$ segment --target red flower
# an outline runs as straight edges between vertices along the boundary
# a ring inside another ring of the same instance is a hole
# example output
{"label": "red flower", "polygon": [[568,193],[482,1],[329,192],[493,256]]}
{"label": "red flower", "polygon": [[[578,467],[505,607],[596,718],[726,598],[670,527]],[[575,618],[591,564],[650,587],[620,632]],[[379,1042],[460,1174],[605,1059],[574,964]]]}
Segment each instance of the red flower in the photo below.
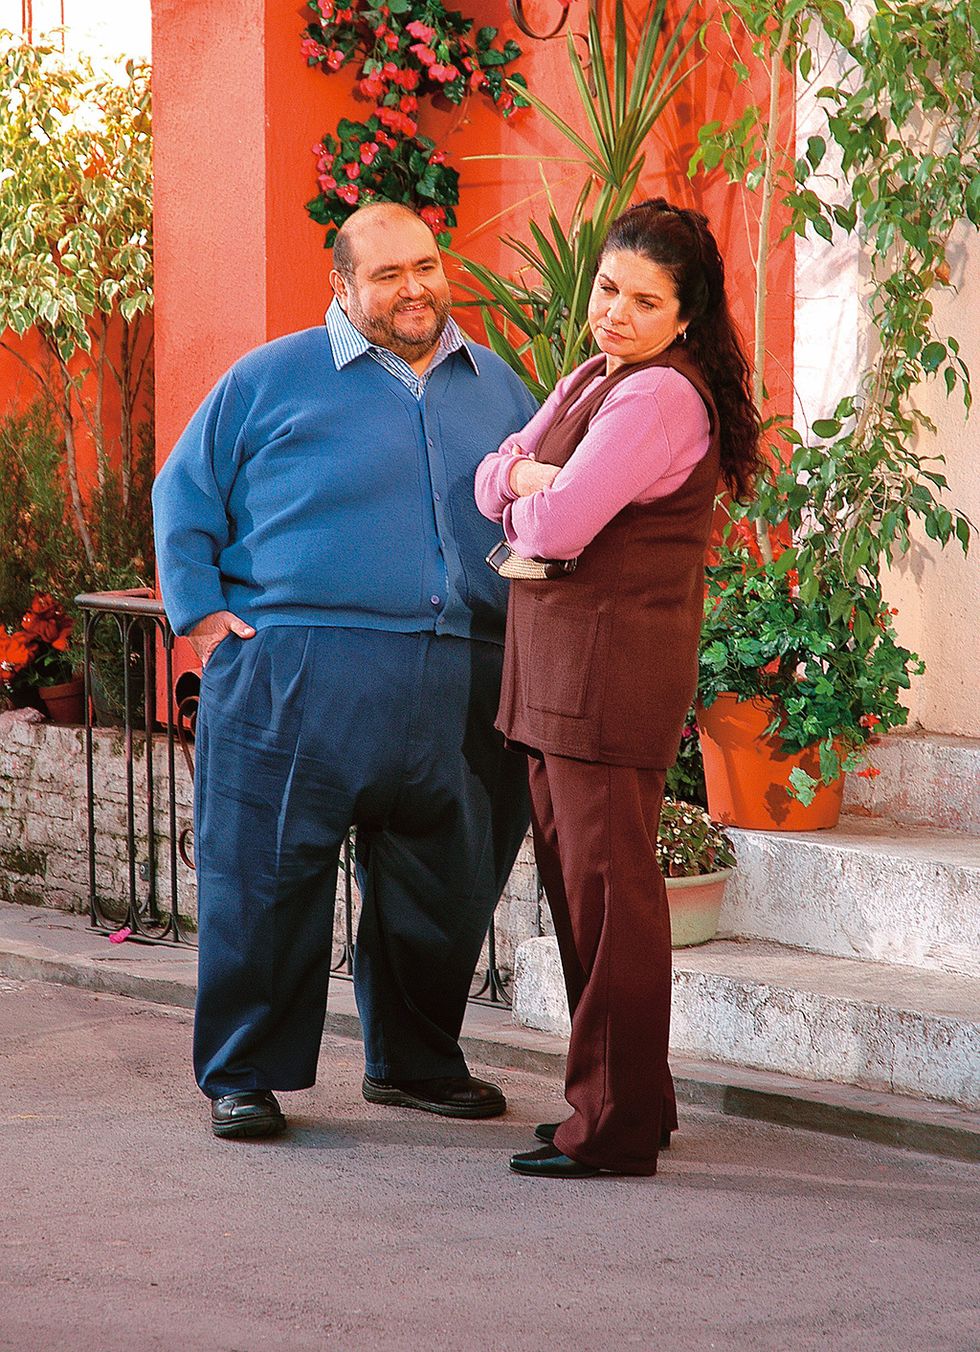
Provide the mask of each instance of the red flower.
{"label": "red flower", "polygon": [[857,772],[858,776],[871,780],[878,777],[881,773],[880,769],[871,765],[865,767]]}
{"label": "red flower", "polygon": [[418,87],[420,80],[419,72],[411,68],[406,68],[398,71],[392,78],[394,82],[402,88],[409,91],[416,89]]}
{"label": "red flower", "polygon": [[379,131],[375,133],[375,138],[378,144],[386,147],[390,149],[396,148],[397,142],[385,132]]}
{"label": "red flower", "polygon": [[301,54],[311,62],[322,60],[327,54],[327,49],[321,44],[310,36],[304,38],[301,44]]}
{"label": "red flower", "polygon": [[432,153],[429,158],[428,163],[432,165],[441,165],[446,163],[447,159],[447,153],[443,151],[437,151]]}
{"label": "red flower", "polygon": [[357,179],[360,175],[361,169],[361,165],[357,163],[349,163],[344,165],[344,172],[347,178],[352,181]]}
{"label": "red flower", "polygon": [[405,114],[397,109],[385,107],[378,107],[375,111],[380,122],[391,129],[408,137],[414,136],[418,124]]}
{"label": "red flower", "polygon": [[420,210],[419,215],[426,223],[434,233],[438,233],[445,228],[446,218],[445,210],[441,207],[432,205],[427,205]]}
{"label": "red flower", "polygon": [[366,166],[370,166],[375,159],[379,151],[379,144],[375,141],[363,144],[360,148],[360,158],[362,163]]}
{"label": "red flower", "polygon": [[430,67],[437,62],[436,54],[431,48],[421,43],[417,43],[409,46],[409,52],[414,55],[421,64]]}
{"label": "red flower", "polygon": [[429,65],[428,74],[432,79],[444,84],[452,82],[459,77],[459,72],[453,65],[444,65],[437,63]]}
{"label": "red flower", "polygon": [[329,51],[325,59],[325,63],[331,71],[336,72],[342,67],[346,59],[345,54],[339,49],[334,49]]}
{"label": "red flower", "polygon": [[418,100],[413,94],[405,94],[399,100],[398,107],[402,112],[410,114],[416,112],[418,108]]}
{"label": "red flower", "polygon": [[339,186],[336,191],[337,197],[350,206],[355,206],[359,198],[359,190],[354,184]]}
{"label": "red flower", "polygon": [[358,81],[357,91],[367,98],[377,100],[383,97],[386,91],[386,87],[381,77],[377,72]]}
{"label": "red flower", "polygon": [[418,39],[420,43],[431,43],[437,36],[436,30],[426,25],[419,21],[414,21],[406,25],[406,30],[409,34]]}
{"label": "red flower", "polygon": [[798,570],[792,568],[787,570],[786,577],[788,585],[791,589],[797,589],[799,586],[799,575]]}
{"label": "red flower", "polygon": [[337,186],[337,182],[335,178],[326,174],[321,174],[317,179],[317,183],[322,192],[326,193],[334,190]]}
{"label": "red flower", "polygon": [[23,631],[16,631],[9,634],[0,628],[0,678],[7,683],[16,674],[27,666],[36,652],[36,646]]}
{"label": "red flower", "polygon": [[385,46],[390,50],[397,50],[399,43],[399,36],[390,30],[385,36],[384,39]]}
{"label": "red flower", "polygon": [[398,76],[401,69],[394,63],[390,61],[384,63],[381,69],[381,74],[391,80],[398,82]]}
{"label": "red flower", "polygon": [[496,101],[498,106],[505,112],[509,111],[514,105],[514,98],[511,93],[505,91]]}
{"label": "red flower", "polygon": [[881,721],[879,717],[873,714],[864,714],[859,720],[860,725],[871,730],[878,725]]}

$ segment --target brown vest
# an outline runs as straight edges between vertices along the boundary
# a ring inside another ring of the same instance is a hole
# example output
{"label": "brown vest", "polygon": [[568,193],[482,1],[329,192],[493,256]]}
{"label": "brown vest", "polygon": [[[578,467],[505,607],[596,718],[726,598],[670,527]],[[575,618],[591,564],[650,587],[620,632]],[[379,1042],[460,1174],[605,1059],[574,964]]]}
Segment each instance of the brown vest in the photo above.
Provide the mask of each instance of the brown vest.
{"label": "brown vest", "polygon": [[496,725],[510,742],[553,754],[600,763],[667,769],[676,759],[682,726],[696,690],[704,588],[704,564],[720,470],[718,417],[707,383],[677,344],[651,360],[615,371],[573,413],[569,407],[583,386],[601,369],[602,357],[584,363],[535,454],[538,462],[564,464],[611,386],[642,367],[669,366],[686,376],[708,408],[711,429],[708,451],[674,493],[645,504],[631,504],[616,515],[583,551],[574,574],[554,581],[511,581],[500,705]]}

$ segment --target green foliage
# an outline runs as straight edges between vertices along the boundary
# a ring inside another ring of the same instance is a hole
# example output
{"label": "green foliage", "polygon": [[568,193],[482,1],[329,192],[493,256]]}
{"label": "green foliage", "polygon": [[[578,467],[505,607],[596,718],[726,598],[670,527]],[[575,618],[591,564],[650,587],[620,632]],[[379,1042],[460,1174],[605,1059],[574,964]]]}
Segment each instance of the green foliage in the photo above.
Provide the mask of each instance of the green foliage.
{"label": "green foliage", "polygon": [[[879,586],[883,569],[909,548],[915,523],[942,546],[954,540],[967,550],[972,525],[945,497],[943,458],[921,450],[920,434],[933,428],[913,402],[918,385],[938,377],[970,407],[969,377],[956,336],[937,330],[932,293],[950,283],[949,243],[955,226],[978,221],[980,198],[980,69],[977,4],[875,0],[860,34],[837,0],[733,0],[719,20],[736,50],[750,55],[733,68],[746,84],[762,70],[768,75],[768,107],[751,103],[729,123],[703,126],[689,172],[719,168],[757,198],[755,388],[760,406],[765,388],[767,271],[772,207],[779,201],[789,210],[788,233],[813,233],[829,241],[856,233],[871,272],[866,312],[875,338],[869,369],[829,418],[816,419],[805,437],[793,428],[787,411],[776,409],[766,421],[773,463],[751,504],[730,506],[731,519],[752,529],[730,532],[710,575],[699,693],[707,704],[722,689],[774,697],[779,712],[773,726],[792,749],[820,742],[822,780],[833,779],[868,739],[867,717],[887,728],[906,721],[898,694],[923,667],[918,657],[896,644]],[[779,102],[794,91],[807,86],[826,116],[800,156],[778,140]],[[844,79],[825,84],[821,64],[829,44],[844,59]],[[793,785],[800,797],[810,797],[816,782],[803,775]],[[754,533],[759,555],[745,545]]]}
{"label": "green foliage", "polygon": [[744,700],[759,696],[775,701],[776,714],[768,731],[778,734],[788,751],[795,752],[819,743],[822,778],[828,783],[861,762],[863,752],[873,735],[904,724],[908,717],[899,695],[910,686],[910,676],[923,672],[921,660],[897,642],[890,610],[874,580],[856,581],[828,566],[823,585],[808,601],[801,598],[791,548],[770,563],[761,563],[747,546],[730,540],[718,563],[709,568],[700,658],[699,697],[706,707],[722,692],[732,692]]}
{"label": "green foliage", "polygon": [[674,765],[666,772],[666,792],[668,797],[704,807],[707,803],[703,764],[695,713],[693,708],[689,713],[683,729],[677,758]]}
{"label": "green foliage", "polygon": [[[119,497],[114,509],[137,511],[141,425],[153,341],[141,328],[141,318],[152,306],[151,223],[152,195],[149,68],[129,63],[122,81],[97,74],[85,56],[69,60],[49,46],[28,44],[0,32],[0,260],[0,328],[22,337],[33,327],[41,341],[41,359],[33,365],[21,349],[0,340],[35,377],[60,436],[61,485],[70,500],[70,522],[92,577],[106,566],[98,536],[106,525],[112,474],[118,473]],[[78,471],[78,440],[82,428],[93,440],[100,484],[96,502],[85,502]],[[118,445],[104,425],[106,383],[114,383],[121,414]]]}
{"label": "green foliage", "polygon": [[16,630],[34,592],[53,590],[47,579],[52,571],[61,570],[63,559],[77,555],[78,542],[66,518],[65,492],[59,474],[61,458],[56,429],[43,405],[38,404],[23,414],[9,417],[0,424],[0,542],[0,625]]}
{"label": "green foliage", "polygon": [[64,484],[58,429],[40,402],[21,415],[12,415],[0,423],[0,479],[5,487],[0,496],[0,623],[15,629],[35,592],[49,592],[76,621],[76,641],[81,637],[80,614],[73,600],[78,593],[152,585],[154,573],[150,496],[154,471],[153,443],[147,424],[138,440],[126,508],[120,472],[106,465],[90,505],[95,561],[90,562],[70,523]]}
{"label": "green foliage", "polygon": [[661,112],[695,67],[687,60],[701,30],[686,30],[695,4],[688,4],[672,32],[665,27],[665,0],[650,8],[632,53],[628,39],[623,0],[617,0],[612,50],[605,48],[595,13],[590,13],[587,51],[581,52],[570,34],[567,47],[569,69],[588,124],[588,137],[583,137],[540,97],[525,91],[526,100],[558,130],[576,153],[572,159],[583,168],[583,185],[569,221],[562,221],[551,203],[546,228],[529,221],[530,243],[508,235],[504,241],[522,260],[519,281],[467,259],[460,260],[476,284],[466,288],[481,308],[489,344],[521,377],[539,400],[592,351],[586,311],[599,251],[611,223],[629,204],[646,161],[644,146]]}
{"label": "green foliage", "polygon": [[70,62],[50,46],[28,44],[0,31],[0,159],[6,171],[0,176],[0,328],[22,335],[36,325],[65,360],[92,347],[92,319],[119,311],[127,321],[152,306],[152,263],[150,247],[151,173],[148,67],[128,64],[125,84],[97,74],[85,56]]}

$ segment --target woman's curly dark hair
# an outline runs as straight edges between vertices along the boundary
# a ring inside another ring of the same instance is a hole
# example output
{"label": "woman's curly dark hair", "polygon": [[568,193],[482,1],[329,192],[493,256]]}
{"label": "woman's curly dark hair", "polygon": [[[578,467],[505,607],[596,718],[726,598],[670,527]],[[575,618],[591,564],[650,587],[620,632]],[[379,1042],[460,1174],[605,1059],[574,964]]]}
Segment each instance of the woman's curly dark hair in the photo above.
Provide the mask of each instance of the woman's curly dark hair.
{"label": "woman's curly dark hair", "polygon": [[612,223],[601,252],[628,251],[643,255],[671,275],[680,307],[680,316],[686,323],[686,350],[702,372],[714,398],[720,421],[721,465],[724,481],[735,500],[746,500],[763,465],[760,453],[761,419],[751,395],[750,368],[726,298],[724,264],[705,216],[693,210],[675,207],[660,197],[632,206]]}

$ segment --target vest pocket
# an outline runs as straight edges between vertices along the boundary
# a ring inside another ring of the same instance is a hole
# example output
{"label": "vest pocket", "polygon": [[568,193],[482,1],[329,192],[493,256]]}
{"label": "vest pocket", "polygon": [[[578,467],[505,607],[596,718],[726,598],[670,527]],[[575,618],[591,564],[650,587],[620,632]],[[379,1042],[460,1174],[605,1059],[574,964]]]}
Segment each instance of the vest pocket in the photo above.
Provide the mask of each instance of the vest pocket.
{"label": "vest pocket", "polygon": [[528,709],[575,718],[584,717],[600,619],[598,611],[551,603],[543,598],[536,598],[532,614],[528,655],[525,699]]}

